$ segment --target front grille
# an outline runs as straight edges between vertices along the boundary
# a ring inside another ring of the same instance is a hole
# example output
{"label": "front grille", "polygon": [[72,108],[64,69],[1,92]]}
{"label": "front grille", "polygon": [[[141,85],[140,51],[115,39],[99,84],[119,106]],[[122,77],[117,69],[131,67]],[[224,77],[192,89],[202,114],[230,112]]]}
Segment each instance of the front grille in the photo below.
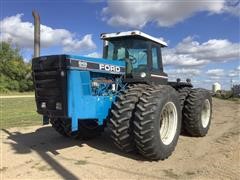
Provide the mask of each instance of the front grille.
{"label": "front grille", "polygon": [[[67,107],[66,94],[66,70],[61,66],[53,66],[60,63],[58,63],[59,59],[58,56],[53,57],[51,56],[42,60],[39,58],[33,59],[33,74],[35,90],[36,103],[37,107],[37,112],[44,115],[51,117],[52,116],[66,116],[67,112],[66,105]],[[57,102],[61,104],[60,109],[58,108],[57,110],[56,106]]]}

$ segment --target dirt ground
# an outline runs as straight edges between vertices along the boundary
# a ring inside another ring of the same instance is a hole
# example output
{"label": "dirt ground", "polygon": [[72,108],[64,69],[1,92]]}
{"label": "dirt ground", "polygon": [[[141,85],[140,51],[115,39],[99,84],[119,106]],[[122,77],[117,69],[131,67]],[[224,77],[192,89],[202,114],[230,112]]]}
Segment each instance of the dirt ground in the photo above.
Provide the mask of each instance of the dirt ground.
{"label": "dirt ground", "polygon": [[56,133],[50,126],[39,126],[20,128],[12,128],[1,131],[1,167],[0,171],[1,175],[0,179],[225,179],[240,179],[240,104],[233,102],[214,99],[213,104],[213,116],[211,128],[207,136],[203,138],[192,138],[187,136],[181,135],[176,148],[172,156],[168,159],[164,161],[152,162],[147,161],[139,155],[121,153],[111,142],[107,132],[100,137],[90,141],[84,141],[65,138]]}

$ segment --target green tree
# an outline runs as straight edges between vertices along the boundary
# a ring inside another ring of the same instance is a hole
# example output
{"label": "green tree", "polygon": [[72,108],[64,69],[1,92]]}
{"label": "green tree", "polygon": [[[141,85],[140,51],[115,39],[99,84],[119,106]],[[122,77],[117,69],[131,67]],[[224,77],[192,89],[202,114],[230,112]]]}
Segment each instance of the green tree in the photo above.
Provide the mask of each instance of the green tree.
{"label": "green tree", "polygon": [[20,91],[20,92],[33,90],[33,86],[31,74],[31,64],[29,63],[24,62],[24,61],[20,53],[20,52],[19,48],[11,46],[11,44],[6,42],[1,42],[0,45],[0,91]]}

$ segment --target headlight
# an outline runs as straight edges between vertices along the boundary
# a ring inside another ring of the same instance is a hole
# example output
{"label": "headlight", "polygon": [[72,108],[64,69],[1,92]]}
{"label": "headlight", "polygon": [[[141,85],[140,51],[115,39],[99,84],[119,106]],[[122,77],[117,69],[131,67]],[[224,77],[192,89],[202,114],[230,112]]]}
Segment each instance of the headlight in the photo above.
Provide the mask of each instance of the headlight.
{"label": "headlight", "polygon": [[146,77],[146,73],[144,72],[143,72],[139,75],[143,78]]}
{"label": "headlight", "polygon": [[64,71],[61,71],[61,76],[64,77],[65,75]]}
{"label": "headlight", "polygon": [[98,88],[100,86],[98,82],[94,81],[92,81],[92,87]]}
{"label": "headlight", "polygon": [[56,110],[62,110],[62,104],[59,102],[57,102],[56,105]]}
{"label": "headlight", "polygon": [[41,104],[41,108],[45,109],[46,107],[46,102],[42,102]]}
{"label": "headlight", "polygon": [[112,84],[112,91],[116,91],[116,84]]}

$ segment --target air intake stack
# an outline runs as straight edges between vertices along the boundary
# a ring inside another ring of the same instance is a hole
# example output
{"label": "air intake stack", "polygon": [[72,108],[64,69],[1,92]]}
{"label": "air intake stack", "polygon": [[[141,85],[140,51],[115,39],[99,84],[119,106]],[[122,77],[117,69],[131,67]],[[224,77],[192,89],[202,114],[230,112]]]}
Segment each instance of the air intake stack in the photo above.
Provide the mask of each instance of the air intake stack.
{"label": "air intake stack", "polygon": [[40,18],[39,14],[35,11],[32,11],[32,14],[34,18],[34,57],[39,57],[40,55]]}

